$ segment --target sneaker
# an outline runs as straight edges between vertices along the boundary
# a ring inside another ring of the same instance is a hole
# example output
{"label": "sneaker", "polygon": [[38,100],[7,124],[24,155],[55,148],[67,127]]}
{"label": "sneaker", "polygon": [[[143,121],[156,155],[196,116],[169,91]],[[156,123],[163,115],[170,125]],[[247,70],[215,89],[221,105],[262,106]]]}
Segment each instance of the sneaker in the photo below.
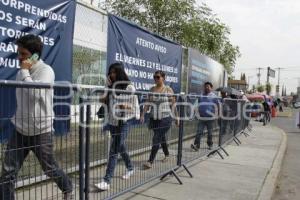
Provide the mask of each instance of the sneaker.
{"label": "sneaker", "polygon": [[69,193],[64,193],[63,198],[63,200],[74,200],[74,196],[73,192],[67,192]]}
{"label": "sneaker", "polygon": [[122,177],[122,179],[126,180],[130,178],[130,176],[132,176],[133,175],[135,171],[134,170],[130,170],[126,172]]}
{"label": "sneaker", "polygon": [[148,162],[147,162],[143,164],[144,169],[148,169],[152,168],[152,163]]}
{"label": "sneaker", "polygon": [[167,162],[169,160],[169,156],[165,156],[162,160],[162,162]]}
{"label": "sneaker", "polygon": [[210,146],[209,145],[208,150],[212,150],[213,148],[214,147]]}
{"label": "sneaker", "polygon": [[95,184],[95,187],[103,191],[109,190],[110,188],[110,184],[106,183],[108,182],[103,181],[97,184]]}
{"label": "sneaker", "polygon": [[195,151],[199,151],[199,147],[197,145],[191,144],[191,148]]}

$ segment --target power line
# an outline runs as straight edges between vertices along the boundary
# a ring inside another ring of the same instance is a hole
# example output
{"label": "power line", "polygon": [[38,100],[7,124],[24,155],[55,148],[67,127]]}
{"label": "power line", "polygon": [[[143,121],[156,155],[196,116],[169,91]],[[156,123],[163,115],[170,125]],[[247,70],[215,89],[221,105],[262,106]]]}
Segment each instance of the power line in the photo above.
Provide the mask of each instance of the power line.
{"label": "power line", "polygon": [[[299,70],[300,72],[300,66],[296,67],[298,66],[295,66],[291,67],[283,67],[284,69],[284,71],[289,70]],[[256,70],[259,68],[255,67],[251,67],[247,68],[235,68],[235,70]],[[261,68],[261,70],[267,70],[267,67],[263,67],[265,68]]]}
{"label": "power line", "polygon": [[[235,70],[257,70],[259,68],[256,67],[254,68],[235,68]],[[262,68],[261,67],[262,70],[266,70],[267,68],[266,69]]]}
{"label": "power line", "polygon": [[282,78],[282,80],[295,80],[300,79],[300,77],[285,77],[287,78]]}
{"label": "power line", "polygon": [[300,71],[299,67],[298,69],[285,69],[282,71],[287,71],[288,72],[292,71],[296,71],[300,72]]}

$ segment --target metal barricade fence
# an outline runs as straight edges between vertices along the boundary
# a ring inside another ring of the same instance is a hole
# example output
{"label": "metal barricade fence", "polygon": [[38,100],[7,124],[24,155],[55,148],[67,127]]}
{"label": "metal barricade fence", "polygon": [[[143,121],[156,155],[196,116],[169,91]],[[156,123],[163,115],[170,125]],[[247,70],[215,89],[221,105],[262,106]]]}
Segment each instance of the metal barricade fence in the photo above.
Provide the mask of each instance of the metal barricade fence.
{"label": "metal barricade fence", "polygon": [[234,135],[236,136],[241,133],[244,127],[243,126],[244,124],[242,113],[241,114],[242,110],[241,107],[243,107],[245,103],[245,101],[241,100],[237,100],[237,106],[238,104],[237,108],[238,110],[237,114],[238,114],[235,120],[235,122]]}
{"label": "metal barricade fence", "polygon": [[[220,138],[220,142],[219,146],[221,147],[229,142],[235,141],[234,142],[238,145],[242,144],[241,143],[237,136],[242,133],[246,136],[248,136],[248,135],[245,131],[245,129],[249,126],[250,122],[251,113],[247,111],[248,107],[248,103],[246,101],[237,99],[224,99],[222,109],[223,107],[223,113],[224,117],[221,121]],[[225,153],[226,155],[227,153],[223,150],[225,149],[221,148]]]}
{"label": "metal barricade fence", "polygon": [[[74,199],[110,199],[129,191],[159,177],[163,178],[172,173],[181,185],[182,183],[176,172],[182,166],[192,176],[186,165],[191,161],[211,154],[217,153],[222,156],[218,150],[230,142],[240,132],[248,126],[245,118],[236,119],[237,107],[238,102],[245,103],[238,100],[213,98],[217,101],[216,111],[223,110],[231,119],[216,118],[208,122],[212,129],[212,136],[208,137],[207,131],[199,134],[200,129],[207,126],[206,121],[198,117],[199,106],[196,102],[200,103],[204,101],[201,96],[192,95],[166,94],[161,94],[146,92],[130,92],[122,90],[116,90],[99,88],[95,89],[88,87],[84,90],[76,85],[68,86],[75,96],[72,100],[60,100],[55,116],[51,113],[41,114],[42,110],[40,104],[44,102],[35,98],[39,93],[46,95],[45,91],[55,88],[56,99],[65,94],[66,86],[52,86],[45,84],[28,84],[12,81],[10,82],[0,82],[0,91],[9,90],[21,92],[22,101],[28,103],[28,108],[35,108],[37,116],[31,116],[21,115],[20,119],[12,118],[17,121],[35,120],[40,118],[38,122],[41,123],[41,116],[51,119],[55,117],[56,131],[61,130],[66,135],[56,135],[50,134],[51,138],[44,143],[38,143],[36,136],[31,136],[31,140],[24,136],[20,137],[24,141],[16,148],[7,148],[7,143],[1,144],[1,165],[5,166],[5,154],[10,151],[9,156],[15,159],[16,152],[32,150],[35,154],[30,153],[25,160],[17,176],[6,177],[7,184],[16,182],[16,199],[63,199],[62,189],[68,190],[68,179],[62,177],[69,177],[72,183]],[[136,105],[136,112],[141,111],[151,98],[161,98],[170,102],[176,99],[177,103],[169,108],[173,111],[177,110],[180,119],[179,124],[175,124],[174,118],[167,118],[163,120],[149,119],[149,112],[145,118],[145,123],[141,123],[138,119],[132,119],[127,121],[122,118],[133,114],[121,111],[128,107],[128,111]],[[51,147],[53,141],[53,156],[58,165],[66,175],[59,171],[58,176],[56,168],[41,167],[36,155],[40,157],[40,147]],[[120,100],[110,99],[105,103],[113,102],[120,103],[122,109],[116,109],[116,113],[120,114],[121,118],[117,120],[112,120],[111,112],[109,105],[103,114],[99,113],[101,107],[106,108],[102,100],[105,95],[109,96],[116,92]],[[103,191],[99,191],[100,183],[104,180],[109,183],[110,189]],[[0,97],[0,102],[13,102],[13,100],[6,99],[9,95]],[[0,118],[1,122],[11,120],[11,116]],[[6,180],[2,176],[0,183],[2,190]],[[33,129],[36,134],[42,133],[42,129]],[[23,93],[28,95],[30,90],[34,98],[24,96]],[[67,123],[57,123],[57,120],[67,120]],[[5,131],[7,127],[0,126],[0,132]],[[0,111],[4,110],[5,105],[1,104]],[[20,111],[26,111],[25,107],[20,107]],[[68,109],[66,110],[60,105],[66,105]],[[196,135],[198,143],[194,143]],[[55,183],[60,184],[60,189]],[[0,173],[3,175],[3,168]],[[6,195],[2,192],[1,196]]]}
{"label": "metal barricade fence", "polygon": [[231,99],[224,99],[223,101],[222,112],[222,116],[224,116],[224,118],[221,118],[220,121],[220,133],[219,146],[222,146],[229,142],[231,142],[234,136],[235,131],[235,127],[236,119],[238,111],[237,106],[237,100]]}
{"label": "metal barricade fence", "polygon": [[[13,195],[18,199],[43,199],[47,198],[56,199],[62,199],[63,195],[61,191],[53,181],[59,183],[60,187],[67,191],[73,186],[75,191],[78,191],[80,158],[79,145],[79,106],[72,103],[72,95],[78,91],[71,85],[52,85],[40,83],[29,83],[10,81],[1,81],[0,86],[1,94],[0,99],[1,125],[0,129],[1,135],[1,164],[0,199],[13,199]],[[47,109],[45,104],[56,109],[55,121],[54,114]],[[14,93],[18,96],[18,107],[14,109],[15,104]],[[54,134],[53,126],[57,128],[57,133]],[[77,192],[74,193],[75,198],[79,198]],[[61,183],[63,179],[67,183]],[[53,177],[51,181],[49,177]],[[55,101],[52,101],[53,96]],[[4,138],[5,134],[8,137]],[[64,175],[69,173],[69,176]],[[70,184],[71,179],[72,185]]]}
{"label": "metal barricade fence", "polygon": [[[191,161],[207,155],[214,150],[218,149],[219,143],[219,120],[217,116],[213,117],[201,116],[202,109],[207,107],[212,109],[214,115],[218,115],[218,108],[221,101],[220,97],[209,97],[204,99],[199,95],[188,95],[186,99],[187,105],[193,105],[191,113],[190,108],[185,109],[186,115],[190,119],[186,119],[183,124],[184,135],[183,137],[182,160],[182,164],[185,164]],[[211,103],[216,105],[210,105]]]}
{"label": "metal barricade fence", "polygon": [[[89,177],[86,175],[86,188],[90,188],[86,195],[86,199],[110,199],[150,181],[171,171],[177,166],[178,140],[178,128],[171,117],[167,117],[162,120],[153,120],[149,119],[149,114],[146,114],[145,123],[140,123],[139,119],[133,118],[123,123],[122,119],[116,120],[112,120],[111,113],[119,114],[110,110],[114,109],[109,105],[106,113],[101,121],[93,120],[93,115],[90,115],[91,122],[87,127],[90,136],[85,139],[90,143],[89,153],[90,157],[85,166],[90,166]],[[175,98],[176,95],[169,95],[139,92],[133,94],[123,91],[117,91],[122,94],[117,95],[119,99],[123,103],[135,107],[134,98],[127,98],[132,95],[138,103],[137,112],[141,112],[143,103],[145,103],[150,96],[154,98],[158,97],[163,98]],[[87,99],[87,109],[93,110],[93,113],[97,113],[101,106],[107,106],[99,102],[103,96],[109,96],[112,103],[116,99],[112,97],[115,91],[109,90],[99,90],[94,92],[93,98]],[[109,190],[99,190],[99,186],[95,187],[102,182],[109,183]],[[102,144],[92,145],[96,139],[104,142]],[[94,162],[99,164],[91,166]],[[159,150],[161,145],[163,150]],[[120,97],[125,96],[124,100]],[[126,118],[127,113],[123,116]]]}

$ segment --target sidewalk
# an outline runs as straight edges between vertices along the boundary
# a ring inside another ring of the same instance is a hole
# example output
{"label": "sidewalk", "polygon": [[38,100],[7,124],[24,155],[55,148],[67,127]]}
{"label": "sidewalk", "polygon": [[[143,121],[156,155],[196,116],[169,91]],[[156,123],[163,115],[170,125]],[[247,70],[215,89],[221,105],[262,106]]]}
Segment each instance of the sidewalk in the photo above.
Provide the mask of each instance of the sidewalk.
{"label": "sidewalk", "polygon": [[277,117],[292,117],[292,113],[293,113],[291,108],[287,108],[285,107],[283,111],[284,112],[281,112],[277,111]]}
{"label": "sidewalk", "polygon": [[240,136],[243,145],[237,146],[233,143],[225,148],[230,155],[223,160],[216,156],[202,162],[196,161],[187,166],[195,177],[190,179],[186,172],[182,171],[179,175],[184,184],[179,186],[174,177],[171,177],[162,182],[158,180],[154,181],[126,194],[119,197],[118,199],[149,200],[153,199],[182,200],[235,200],[270,199],[274,189],[281,164],[286,147],[286,137],[282,130],[268,125],[264,127],[261,123],[257,123],[253,122],[253,130],[249,137]]}

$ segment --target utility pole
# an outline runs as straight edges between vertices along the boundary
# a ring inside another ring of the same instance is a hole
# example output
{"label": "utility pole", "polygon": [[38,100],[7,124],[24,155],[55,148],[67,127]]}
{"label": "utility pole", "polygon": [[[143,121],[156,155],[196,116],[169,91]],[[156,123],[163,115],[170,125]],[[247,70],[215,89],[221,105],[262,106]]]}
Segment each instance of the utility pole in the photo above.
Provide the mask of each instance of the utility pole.
{"label": "utility pole", "polygon": [[261,85],[261,70],[264,69],[260,67],[256,69],[258,69],[258,75],[257,73],[258,81],[258,85]]}
{"label": "utility pole", "polygon": [[280,89],[279,86],[280,88],[280,71],[284,68],[279,68],[281,67],[275,69],[279,70],[278,71],[278,81],[276,89],[276,94],[279,98],[280,94],[280,91],[279,93]]}
{"label": "utility pole", "polygon": [[270,88],[269,80],[270,74],[270,67],[268,67],[267,70],[267,80],[266,89],[267,95],[270,95],[270,91],[271,93]]}
{"label": "utility pole", "polygon": [[269,84],[269,80],[270,74],[269,75],[270,67],[268,67],[267,70],[267,84]]}

